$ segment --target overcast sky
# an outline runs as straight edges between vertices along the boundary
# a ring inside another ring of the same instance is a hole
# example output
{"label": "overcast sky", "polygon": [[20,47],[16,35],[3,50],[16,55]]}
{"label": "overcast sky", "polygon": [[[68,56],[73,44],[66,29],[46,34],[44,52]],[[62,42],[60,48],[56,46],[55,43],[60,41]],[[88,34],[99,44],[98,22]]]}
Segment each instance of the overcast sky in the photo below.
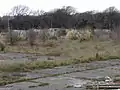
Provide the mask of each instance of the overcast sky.
{"label": "overcast sky", "polygon": [[116,8],[120,10],[120,0],[0,0],[0,16],[1,16],[10,11],[12,7],[16,6],[17,5],[26,5],[32,9],[34,10],[38,9],[46,11],[48,11],[52,9],[57,8],[64,6],[71,6],[75,7],[77,11],[82,12],[92,10],[96,10],[100,11],[105,9],[111,6],[115,6]]}

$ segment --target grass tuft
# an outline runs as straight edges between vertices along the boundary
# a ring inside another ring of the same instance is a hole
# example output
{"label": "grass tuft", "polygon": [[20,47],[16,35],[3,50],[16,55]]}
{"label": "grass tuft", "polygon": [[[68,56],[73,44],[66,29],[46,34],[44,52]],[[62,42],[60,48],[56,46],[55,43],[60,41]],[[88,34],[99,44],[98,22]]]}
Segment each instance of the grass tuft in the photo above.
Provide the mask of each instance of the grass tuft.
{"label": "grass tuft", "polygon": [[48,86],[50,84],[48,83],[41,83],[37,86]]}

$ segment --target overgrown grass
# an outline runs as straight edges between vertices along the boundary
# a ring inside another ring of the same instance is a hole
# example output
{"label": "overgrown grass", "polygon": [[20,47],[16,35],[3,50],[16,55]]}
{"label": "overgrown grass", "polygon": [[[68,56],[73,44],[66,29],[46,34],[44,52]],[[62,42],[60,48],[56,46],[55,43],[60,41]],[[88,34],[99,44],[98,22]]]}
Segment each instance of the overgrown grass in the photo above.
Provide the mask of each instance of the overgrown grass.
{"label": "overgrown grass", "polygon": [[[37,86],[46,86],[46,85],[49,85],[49,83],[43,83],[43,82],[36,82],[32,80],[38,79],[39,77],[36,78],[24,78],[24,77],[19,77],[19,76],[9,76],[9,75],[2,75],[0,76],[0,86],[3,86],[8,84],[12,84],[12,83],[18,83],[18,82],[33,82],[33,83],[37,83],[38,85]],[[30,86],[32,88],[32,86]],[[46,76],[47,77],[47,76]],[[34,86],[33,87],[34,87]]]}
{"label": "overgrown grass", "polygon": [[34,88],[38,86],[31,85],[33,86],[29,86],[29,88]]}
{"label": "overgrown grass", "polygon": [[41,86],[39,87],[44,86],[48,86],[50,84],[48,83],[39,83],[41,84],[29,86],[29,88],[33,88],[37,87]]}
{"label": "overgrown grass", "polygon": [[[64,56],[68,56],[72,58],[69,60],[57,60],[39,61],[34,61],[22,63],[4,64],[0,64],[0,72],[29,72],[36,69],[44,69],[57,67],[61,66],[72,65],[70,64],[88,63],[94,61],[99,61],[113,59],[120,59],[120,43],[116,43],[112,41],[89,41],[81,42],[77,40],[71,41],[67,40],[63,41],[59,41],[60,40],[56,41],[47,41],[43,43],[32,47],[25,44],[25,45],[20,44],[12,46],[7,45],[5,51],[8,52],[14,52],[27,53],[31,53],[35,54],[37,53],[41,55],[55,56],[59,56],[63,55]],[[0,77],[0,85],[4,85],[16,82],[28,81],[32,79],[30,79],[17,77]],[[51,76],[56,76],[60,74],[55,74]],[[41,84],[40,86],[44,85],[48,85],[46,84]],[[31,87],[32,89],[32,86]]]}
{"label": "overgrown grass", "polygon": [[0,86],[8,84],[11,82],[11,83],[20,78],[21,77],[16,77],[10,76],[12,77],[5,75],[7,76],[2,75],[4,76],[0,76]]}
{"label": "overgrown grass", "polygon": [[0,77],[0,86],[3,86],[8,84],[20,82],[32,80],[36,79],[38,78],[29,78],[17,77],[12,76],[8,77],[10,76],[2,77],[4,76]]}
{"label": "overgrown grass", "polygon": [[24,71],[30,71],[36,69],[41,69],[52,68],[60,66],[64,66],[72,64],[86,63],[93,61],[103,60],[112,59],[119,59],[120,57],[120,45],[119,43],[115,43],[112,41],[99,41],[95,40],[82,42],[80,44],[79,40],[75,40],[71,41],[67,40],[59,41],[61,40],[55,41],[51,40],[53,41],[48,41],[44,42],[44,44],[36,46],[31,47],[27,45],[21,46],[23,45],[7,46],[6,52],[14,52],[31,53],[38,53],[42,55],[55,56],[62,56],[60,55],[67,56],[68,56],[72,59],[68,60],[58,60],[40,61],[35,61],[23,63],[15,63],[11,65],[12,64],[5,64],[0,65],[0,71],[7,72]]}
{"label": "overgrown grass", "polygon": [[58,41],[50,40],[52,41],[47,41],[43,43],[39,43],[39,44],[32,47],[24,43],[24,45],[22,42],[16,45],[12,46],[7,45],[5,51],[8,52],[14,52],[25,53],[36,54],[50,56],[62,56],[62,55],[74,58],[84,57],[82,58],[86,59],[90,57],[94,57],[96,53],[100,53],[104,55],[106,55],[119,56],[120,54],[120,43],[116,43],[112,41],[101,41],[93,40],[89,41],[79,42],[79,40],[75,40],[71,41],[70,40],[66,40],[60,41],[62,40],[56,40]]}
{"label": "overgrown grass", "polygon": [[119,59],[120,57],[116,56],[100,56],[99,54],[95,54],[97,55],[93,57],[89,57],[88,59],[80,59],[78,58],[70,60],[61,60],[57,61],[59,60],[55,61],[57,60],[45,61],[34,61],[22,63],[7,64],[4,64],[0,65],[0,71],[5,72],[26,72],[31,71],[37,69],[43,69],[52,68],[56,67],[69,65],[74,64],[84,63],[88,63],[94,61],[108,60],[111,59]]}

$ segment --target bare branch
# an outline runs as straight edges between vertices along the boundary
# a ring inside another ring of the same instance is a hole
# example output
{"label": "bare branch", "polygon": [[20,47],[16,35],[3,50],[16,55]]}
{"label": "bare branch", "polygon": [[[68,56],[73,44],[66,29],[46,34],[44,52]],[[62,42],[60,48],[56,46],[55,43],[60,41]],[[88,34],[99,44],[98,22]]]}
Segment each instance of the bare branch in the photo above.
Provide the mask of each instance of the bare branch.
{"label": "bare branch", "polygon": [[22,5],[17,5],[19,6],[15,6],[13,7],[11,13],[10,11],[10,15],[14,16],[21,15],[29,15],[31,11],[29,8],[29,7]]}

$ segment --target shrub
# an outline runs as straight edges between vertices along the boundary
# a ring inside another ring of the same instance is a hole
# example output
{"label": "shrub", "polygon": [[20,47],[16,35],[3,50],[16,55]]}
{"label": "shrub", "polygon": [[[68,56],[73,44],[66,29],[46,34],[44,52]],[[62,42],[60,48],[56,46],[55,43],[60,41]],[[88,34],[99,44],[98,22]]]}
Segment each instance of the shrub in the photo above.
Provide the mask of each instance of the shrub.
{"label": "shrub", "polygon": [[29,43],[31,46],[35,44],[36,36],[36,32],[32,29],[30,29],[28,33],[28,39]]}
{"label": "shrub", "polygon": [[90,30],[80,31],[75,30],[71,30],[70,32],[69,30],[66,36],[67,39],[74,40],[80,40],[81,41],[86,40],[90,40],[92,37],[92,32]]}
{"label": "shrub", "polygon": [[0,50],[3,51],[5,50],[5,43],[2,41],[0,41]]}
{"label": "shrub", "polygon": [[6,41],[13,45],[14,44],[19,40],[18,33],[13,31],[10,32],[12,33],[8,32],[6,36]]}
{"label": "shrub", "polygon": [[68,39],[72,40],[76,40],[80,38],[81,36],[81,34],[76,30],[70,30],[72,31],[68,31],[66,37]]}
{"label": "shrub", "polygon": [[39,35],[40,41],[41,39],[44,43],[47,39],[48,40],[49,35],[47,30],[41,30],[38,35]]}
{"label": "shrub", "polygon": [[92,32],[88,30],[85,30],[82,34],[80,38],[81,41],[86,40],[90,40],[92,37]]}
{"label": "shrub", "polygon": [[49,39],[56,40],[58,39],[56,38],[58,38],[60,33],[59,33],[57,29],[51,29],[53,28],[49,29],[48,28],[49,38]]}
{"label": "shrub", "polygon": [[58,37],[63,36],[65,36],[67,33],[65,29],[61,29],[63,30],[60,30],[57,32],[58,36],[57,34]]}

